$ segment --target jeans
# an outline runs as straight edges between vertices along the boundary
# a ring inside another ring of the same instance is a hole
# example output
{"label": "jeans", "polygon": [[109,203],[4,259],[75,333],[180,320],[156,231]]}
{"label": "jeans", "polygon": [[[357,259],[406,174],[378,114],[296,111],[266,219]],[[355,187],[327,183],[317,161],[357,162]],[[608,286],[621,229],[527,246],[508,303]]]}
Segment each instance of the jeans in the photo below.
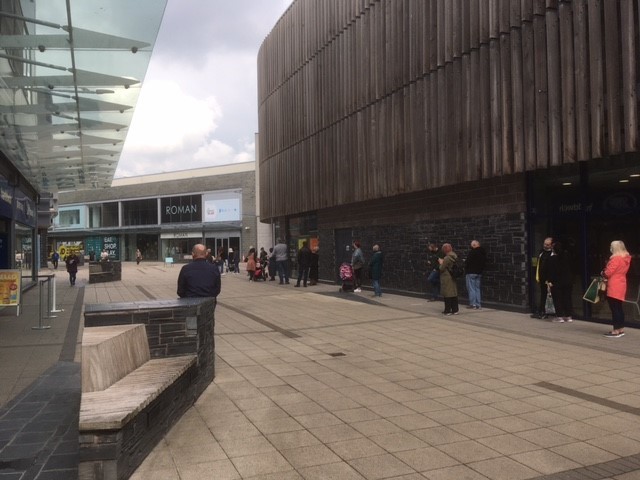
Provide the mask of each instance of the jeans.
{"label": "jeans", "polygon": [[374,291],[374,295],[377,296],[381,296],[381,289],[379,281],[379,279],[372,279],[372,284]]}
{"label": "jeans", "polygon": [[429,290],[430,290],[431,299],[437,300],[440,292],[440,272],[437,270],[432,270],[428,276],[427,281],[430,286]]}
{"label": "jeans", "polygon": [[301,267],[299,266],[297,282],[298,287],[300,284],[301,280],[303,280],[303,284],[306,288],[307,284],[309,271],[309,267]]}
{"label": "jeans", "polygon": [[287,268],[287,260],[282,260],[284,261],[276,261],[276,265],[279,277],[280,283],[283,283],[283,278],[285,283],[289,283],[289,280]]}
{"label": "jeans", "polygon": [[481,282],[482,274],[466,274],[466,285],[469,297],[469,305],[479,307],[481,306]]}

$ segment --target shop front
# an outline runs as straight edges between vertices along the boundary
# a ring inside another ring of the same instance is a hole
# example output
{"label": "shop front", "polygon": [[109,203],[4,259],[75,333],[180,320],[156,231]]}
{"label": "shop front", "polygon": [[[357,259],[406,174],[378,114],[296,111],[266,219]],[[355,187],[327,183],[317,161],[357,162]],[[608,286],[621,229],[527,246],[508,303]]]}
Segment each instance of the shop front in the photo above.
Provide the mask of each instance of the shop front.
{"label": "shop front", "polygon": [[628,286],[625,307],[625,316],[628,322],[640,326],[640,315],[637,305],[640,283],[640,230],[638,226],[640,219],[640,162],[637,155],[629,155],[603,162],[582,162],[576,165],[536,172],[529,175],[529,201],[530,255],[532,267],[530,271],[530,297],[533,303],[539,296],[535,279],[535,259],[543,243],[544,238],[550,236],[561,243],[571,256],[571,273],[574,279],[572,292],[574,313],[581,318],[597,321],[610,321],[611,315],[606,301],[593,304],[583,301],[582,296],[591,279],[602,271],[609,257],[609,245],[614,240],[623,240],[633,258],[627,278]]}

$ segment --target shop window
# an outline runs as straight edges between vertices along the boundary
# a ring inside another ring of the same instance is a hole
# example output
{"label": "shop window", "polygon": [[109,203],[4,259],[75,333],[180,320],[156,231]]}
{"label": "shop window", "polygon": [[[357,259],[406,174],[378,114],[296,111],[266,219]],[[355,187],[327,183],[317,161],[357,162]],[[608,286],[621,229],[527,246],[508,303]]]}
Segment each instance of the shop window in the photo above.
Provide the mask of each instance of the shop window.
{"label": "shop window", "polygon": [[154,197],[154,199],[135,200],[122,202],[123,214],[123,226],[150,225],[154,225],[158,224],[158,216],[157,201]]}

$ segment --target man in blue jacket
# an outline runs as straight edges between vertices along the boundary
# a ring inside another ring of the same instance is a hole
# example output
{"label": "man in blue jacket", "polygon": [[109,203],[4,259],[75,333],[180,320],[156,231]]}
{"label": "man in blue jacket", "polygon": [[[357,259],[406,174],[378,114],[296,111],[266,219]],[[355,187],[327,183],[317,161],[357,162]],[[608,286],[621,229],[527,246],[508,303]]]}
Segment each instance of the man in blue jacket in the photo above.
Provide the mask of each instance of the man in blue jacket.
{"label": "man in blue jacket", "polygon": [[195,244],[192,250],[192,255],[193,261],[183,266],[179,274],[178,280],[177,291],[178,296],[182,298],[197,297],[217,297],[221,290],[221,280],[219,268],[215,265],[206,261],[207,250],[203,244]]}

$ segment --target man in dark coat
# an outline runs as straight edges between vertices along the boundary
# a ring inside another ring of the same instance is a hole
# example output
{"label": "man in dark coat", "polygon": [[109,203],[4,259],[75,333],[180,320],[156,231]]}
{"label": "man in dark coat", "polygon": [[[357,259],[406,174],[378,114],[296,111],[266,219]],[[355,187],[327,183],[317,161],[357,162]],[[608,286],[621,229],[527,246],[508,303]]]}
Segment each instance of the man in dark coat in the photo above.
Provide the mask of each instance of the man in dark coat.
{"label": "man in dark coat", "polygon": [[300,287],[301,279],[303,282],[303,286],[307,288],[307,283],[308,279],[309,271],[312,261],[312,255],[311,251],[307,245],[307,241],[303,241],[302,246],[298,252],[297,260],[298,262],[298,278],[295,287]]}
{"label": "man in dark coat", "polygon": [[79,261],[77,256],[73,252],[65,258],[66,269],[69,275],[70,284],[71,286],[75,285],[78,266]]}
{"label": "man in dark coat", "polygon": [[207,261],[207,250],[205,246],[201,244],[196,244],[192,250],[192,255],[193,261],[183,266],[179,274],[177,285],[177,295],[182,298],[197,297],[217,297],[221,290],[221,278],[219,268],[214,264]]}
{"label": "man in dark coat", "polygon": [[547,288],[545,281],[548,276],[547,271],[547,262],[552,253],[553,245],[553,237],[548,237],[544,239],[543,247],[537,256],[536,271],[536,275],[535,279],[538,284],[540,289],[539,295],[539,302],[537,311],[532,314],[531,317],[541,319],[546,318],[545,306],[547,295]]}
{"label": "man in dark coat", "polygon": [[378,244],[372,246],[374,252],[369,264],[370,277],[372,281],[372,286],[374,290],[374,297],[378,297],[382,296],[380,282],[382,274],[383,260],[383,254]]}

